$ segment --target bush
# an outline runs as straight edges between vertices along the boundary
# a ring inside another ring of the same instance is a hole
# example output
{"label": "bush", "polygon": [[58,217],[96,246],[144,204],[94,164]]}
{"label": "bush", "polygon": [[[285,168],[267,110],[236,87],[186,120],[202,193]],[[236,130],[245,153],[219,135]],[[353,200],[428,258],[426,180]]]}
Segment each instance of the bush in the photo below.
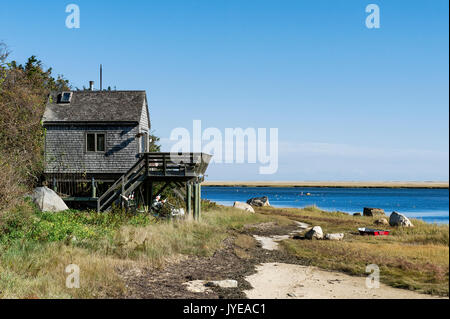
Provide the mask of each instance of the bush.
{"label": "bush", "polygon": [[95,211],[81,211],[71,210],[55,213],[41,212],[30,202],[26,202],[14,209],[3,213],[0,217],[0,244],[9,244],[19,239],[30,241],[49,242],[74,240],[74,242],[93,241],[111,237],[114,231],[125,225],[146,226],[152,222],[153,218],[147,215],[141,214],[135,215],[123,213],[111,212],[98,213]]}

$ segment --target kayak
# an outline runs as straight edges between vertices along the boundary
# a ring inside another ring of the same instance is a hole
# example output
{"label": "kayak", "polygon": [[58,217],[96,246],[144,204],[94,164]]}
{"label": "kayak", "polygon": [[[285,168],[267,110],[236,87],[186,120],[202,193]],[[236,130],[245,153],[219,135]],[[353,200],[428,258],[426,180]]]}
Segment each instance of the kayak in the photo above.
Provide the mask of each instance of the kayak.
{"label": "kayak", "polygon": [[369,235],[378,236],[385,235],[389,235],[390,231],[383,230],[379,230],[367,228],[358,228],[360,234],[363,235]]}

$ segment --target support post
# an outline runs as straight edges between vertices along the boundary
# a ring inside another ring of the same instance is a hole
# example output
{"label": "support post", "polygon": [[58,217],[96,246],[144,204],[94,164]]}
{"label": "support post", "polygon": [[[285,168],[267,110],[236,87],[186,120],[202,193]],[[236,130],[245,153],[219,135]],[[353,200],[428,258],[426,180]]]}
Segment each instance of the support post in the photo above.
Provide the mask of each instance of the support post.
{"label": "support post", "polygon": [[93,198],[96,198],[96,190],[95,179],[93,176],[91,181],[92,185],[91,196]]}
{"label": "support post", "polygon": [[193,215],[193,219],[196,220],[197,218],[198,205],[197,198],[197,184],[198,183],[194,182],[193,187],[193,198],[194,204]]}
{"label": "support post", "polygon": [[201,216],[201,183],[202,182],[198,181],[197,186],[197,190],[198,194],[197,195],[198,205],[197,220],[200,220]]}
{"label": "support post", "polygon": [[144,205],[147,205],[148,207],[149,212],[150,212],[152,203],[152,191],[153,193],[152,186],[152,182],[148,180],[146,180],[145,185],[145,201]]}
{"label": "support post", "polygon": [[192,185],[190,182],[186,182],[186,213],[188,217],[190,217],[192,212]]}
{"label": "support post", "polygon": [[194,184],[194,220],[198,221],[200,218],[200,213],[201,209],[200,200],[201,195],[200,192],[200,184],[197,180]]}

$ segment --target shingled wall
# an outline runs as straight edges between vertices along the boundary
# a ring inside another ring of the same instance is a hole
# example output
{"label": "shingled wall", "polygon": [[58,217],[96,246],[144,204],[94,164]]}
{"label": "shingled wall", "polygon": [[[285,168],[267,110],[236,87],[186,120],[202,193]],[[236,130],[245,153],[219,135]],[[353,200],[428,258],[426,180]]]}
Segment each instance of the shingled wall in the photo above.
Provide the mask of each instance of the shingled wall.
{"label": "shingled wall", "polygon": [[[140,127],[136,124],[135,126],[117,125],[54,125],[46,126],[46,143],[45,147],[46,165],[45,173],[125,173],[137,160],[139,151],[137,135]],[[106,148],[105,152],[86,152],[86,134],[90,132],[106,133]]]}

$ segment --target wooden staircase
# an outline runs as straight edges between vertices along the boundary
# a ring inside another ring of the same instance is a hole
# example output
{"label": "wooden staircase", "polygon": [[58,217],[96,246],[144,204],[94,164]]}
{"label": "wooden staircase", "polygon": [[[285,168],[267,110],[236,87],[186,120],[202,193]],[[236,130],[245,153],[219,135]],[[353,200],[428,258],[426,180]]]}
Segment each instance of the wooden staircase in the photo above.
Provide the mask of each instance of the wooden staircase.
{"label": "wooden staircase", "polygon": [[203,177],[211,159],[211,155],[203,153],[184,153],[180,154],[174,153],[160,153],[147,153],[141,154],[139,160],[106,191],[97,199],[97,211],[99,212],[107,209],[114,203],[120,203],[122,195],[127,197],[147,180],[154,181],[160,181],[168,183],[173,182],[180,188],[176,192],[180,196],[186,195],[181,190],[180,184]]}

